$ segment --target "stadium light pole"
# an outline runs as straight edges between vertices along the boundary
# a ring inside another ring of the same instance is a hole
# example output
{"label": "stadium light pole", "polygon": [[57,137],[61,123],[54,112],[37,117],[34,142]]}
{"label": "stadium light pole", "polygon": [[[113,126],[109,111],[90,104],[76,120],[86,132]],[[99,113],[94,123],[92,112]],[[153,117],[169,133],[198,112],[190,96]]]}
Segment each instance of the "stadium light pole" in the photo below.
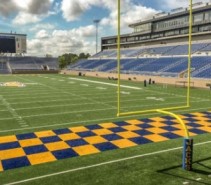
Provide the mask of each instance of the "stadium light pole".
{"label": "stadium light pole", "polygon": [[187,107],[190,107],[190,91],[191,75],[191,65],[192,49],[192,28],[193,16],[192,12],[193,4],[193,0],[189,0],[189,41],[188,56],[188,82],[187,97]]}
{"label": "stadium light pole", "polygon": [[101,19],[96,19],[92,22],[94,22],[96,26],[96,54],[98,51],[98,27],[100,20]]}

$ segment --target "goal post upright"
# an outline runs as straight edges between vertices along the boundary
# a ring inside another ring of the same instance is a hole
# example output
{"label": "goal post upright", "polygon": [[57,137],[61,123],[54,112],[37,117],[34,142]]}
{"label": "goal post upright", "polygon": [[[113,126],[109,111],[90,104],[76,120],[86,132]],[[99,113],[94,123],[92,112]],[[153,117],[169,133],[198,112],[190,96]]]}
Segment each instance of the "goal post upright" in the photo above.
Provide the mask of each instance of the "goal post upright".
{"label": "goal post upright", "polygon": [[120,34],[121,30],[121,0],[117,0],[118,4],[118,13],[117,27],[118,31],[117,40],[117,70],[118,74],[117,103],[117,116],[126,116],[138,114],[151,113],[156,113],[154,112],[165,114],[175,118],[179,122],[183,129],[185,134],[184,135],[183,156],[182,161],[182,165],[183,169],[190,171],[192,170],[193,150],[193,139],[190,138],[189,132],[187,127],[183,120],[177,115],[169,111],[180,109],[189,108],[190,106],[190,94],[191,74],[191,69],[192,49],[192,34],[193,14],[193,0],[189,0],[189,29],[188,50],[188,66],[187,87],[187,101],[185,106],[179,106],[156,109],[143,110],[130,112],[121,112],[121,101],[120,92],[121,88],[120,84],[121,72],[121,62],[120,64],[121,56],[121,44],[120,46],[121,40]]}
{"label": "goal post upright", "polygon": [[188,80],[187,95],[187,107],[190,107],[190,91],[191,75],[191,66],[192,50],[192,27],[193,19],[193,15],[192,11],[193,13],[192,7],[193,9],[193,0],[189,0],[189,39],[188,54]]}
{"label": "goal post upright", "polygon": [[117,27],[118,31],[117,36],[118,34],[117,39],[117,66],[118,78],[117,76],[118,80],[118,85],[117,94],[118,98],[117,103],[117,116],[120,116],[120,111],[121,113],[120,108],[120,80],[121,76],[120,72],[121,74],[120,60],[121,56],[120,55],[120,42],[121,26],[121,3],[120,1],[122,0],[118,0],[117,2],[118,12],[118,20]]}
{"label": "goal post upright", "polygon": [[[141,110],[134,111],[128,112],[121,112],[121,34],[121,0],[117,0],[117,46],[117,76],[118,80],[117,89],[117,116],[127,116],[136,114],[140,114],[156,112],[157,109]],[[189,30],[188,49],[188,66],[187,85],[187,92],[186,103],[183,107],[183,105],[180,106],[180,105],[172,107],[160,108],[160,110],[169,110],[167,111],[174,110],[189,108],[191,106],[190,101],[190,96],[191,76],[191,68],[192,48],[192,34],[193,14],[193,0],[186,0],[189,1]]]}

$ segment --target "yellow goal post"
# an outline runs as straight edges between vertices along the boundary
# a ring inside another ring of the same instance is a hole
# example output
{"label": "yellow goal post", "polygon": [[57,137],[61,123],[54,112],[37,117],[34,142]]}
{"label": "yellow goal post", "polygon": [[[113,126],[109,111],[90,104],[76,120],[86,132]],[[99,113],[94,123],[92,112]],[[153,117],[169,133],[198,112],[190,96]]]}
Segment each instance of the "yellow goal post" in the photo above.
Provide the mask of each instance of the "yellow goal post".
{"label": "yellow goal post", "polygon": [[[117,37],[117,71],[118,75],[117,94],[117,116],[126,116],[138,114],[150,113],[157,112],[158,109],[151,109],[138,111],[126,112],[121,112],[121,0],[117,0],[118,4],[118,21],[117,19],[118,24],[117,26],[118,30]],[[193,0],[189,0],[189,33],[188,52],[188,66],[187,85],[187,98],[186,105],[184,106],[180,106],[168,107],[160,109],[158,110],[169,111],[179,109],[183,109],[188,108],[191,106],[190,103],[190,96],[191,76],[191,67],[192,47],[192,27],[193,15],[192,10],[193,4]]]}

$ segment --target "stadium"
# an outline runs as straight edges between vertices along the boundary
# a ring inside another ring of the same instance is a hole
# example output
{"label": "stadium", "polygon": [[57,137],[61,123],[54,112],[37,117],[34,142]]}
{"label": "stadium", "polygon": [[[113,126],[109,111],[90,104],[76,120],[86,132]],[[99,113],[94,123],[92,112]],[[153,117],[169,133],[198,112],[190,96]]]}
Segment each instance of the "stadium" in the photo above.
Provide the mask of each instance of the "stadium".
{"label": "stadium", "polygon": [[169,12],[158,13],[147,19],[138,21],[128,25],[134,32],[122,34],[120,24],[121,20],[120,1],[118,1],[118,35],[101,37],[101,50],[87,59],[81,59],[74,63],[69,64],[65,69],[60,69],[58,59],[51,56],[39,57],[27,55],[27,34],[7,33],[0,33],[0,184],[8,185],[19,184],[43,184],[104,185],[135,185],[153,185],[157,184],[166,185],[189,185],[211,184],[211,142],[210,138],[211,126],[211,3],[191,3],[190,7],[177,8]]}

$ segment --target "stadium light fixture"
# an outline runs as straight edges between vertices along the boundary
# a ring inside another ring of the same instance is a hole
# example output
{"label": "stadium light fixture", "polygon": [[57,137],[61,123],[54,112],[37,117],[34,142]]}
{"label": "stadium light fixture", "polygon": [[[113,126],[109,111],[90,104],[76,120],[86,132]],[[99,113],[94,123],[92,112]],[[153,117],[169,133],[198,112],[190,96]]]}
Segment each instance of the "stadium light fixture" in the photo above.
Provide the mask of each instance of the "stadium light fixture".
{"label": "stadium light fixture", "polygon": [[98,51],[98,27],[100,20],[101,19],[96,19],[92,22],[94,22],[96,26],[96,54]]}

